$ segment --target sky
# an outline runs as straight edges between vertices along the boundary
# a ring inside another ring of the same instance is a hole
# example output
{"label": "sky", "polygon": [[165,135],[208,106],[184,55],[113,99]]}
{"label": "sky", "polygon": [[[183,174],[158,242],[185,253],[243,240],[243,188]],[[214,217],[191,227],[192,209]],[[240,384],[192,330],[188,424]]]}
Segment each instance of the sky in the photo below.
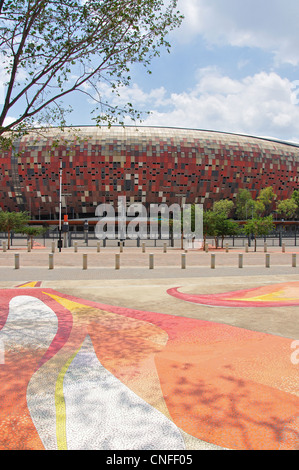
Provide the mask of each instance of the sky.
{"label": "sky", "polygon": [[171,54],[164,53],[152,63],[152,76],[147,76],[142,68],[136,69],[131,88],[123,91],[123,99],[129,98],[138,109],[146,109],[153,113],[143,121],[144,125],[196,128],[246,134],[299,142],[299,4],[298,0],[179,0],[179,9],[185,16],[182,26],[170,35]]}
{"label": "sky", "polygon": [[[165,51],[151,63],[152,74],[148,75],[143,66],[133,66],[131,86],[121,91],[121,102],[132,102],[135,108],[152,112],[149,116],[145,115],[142,125],[203,129],[245,134],[266,137],[299,143],[299,32],[298,28],[299,10],[299,0],[179,0],[178,8],[185,17],[181,27],[170,34],[169,39],[172,46],[170,55]],[[93,125],[91,111],[93,106],[85,95],[77,96],[72,101],[74,112],[68,119],[68,124],[77,125]],[[107,87],[102,87],[102,94],[113,101],[114,99]]]}

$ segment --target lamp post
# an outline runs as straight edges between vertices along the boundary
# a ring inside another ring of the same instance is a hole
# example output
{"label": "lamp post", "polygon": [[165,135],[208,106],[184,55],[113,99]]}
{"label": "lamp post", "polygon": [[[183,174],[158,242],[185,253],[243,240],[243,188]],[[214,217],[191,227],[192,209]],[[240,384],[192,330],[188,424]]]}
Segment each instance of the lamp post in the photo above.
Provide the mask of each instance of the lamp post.
{"label": "lamp post", "polygon": [[62,162],[60,159],[59,183],[59,235],[58,246],[59,252],[61,252],[62,244],[62,223],[61,219],[62,215]]}
{"label": "lamp post", "polygon": [[85,242],[87,246],[88,244],[88,235],[89,225],[88,220],[85,220],[84,223],[84,228]]}
{"label": "lamp post", "polygon": [[126,238],[125,230],[126,232],[126,197],[122,196],[118,198],[118,234],[119,242],[118,241],[119,247],[120,246],[122,242],[123,246]]}
{"label": "lamp post", "polygon": [[284,220],[285,219],[281,219],[282,223],[282,225],[280,227],[280,237],[279,246],[282,246],[282,239],[283,233],[282,233],[284,229],[284,224],[283,226]]}

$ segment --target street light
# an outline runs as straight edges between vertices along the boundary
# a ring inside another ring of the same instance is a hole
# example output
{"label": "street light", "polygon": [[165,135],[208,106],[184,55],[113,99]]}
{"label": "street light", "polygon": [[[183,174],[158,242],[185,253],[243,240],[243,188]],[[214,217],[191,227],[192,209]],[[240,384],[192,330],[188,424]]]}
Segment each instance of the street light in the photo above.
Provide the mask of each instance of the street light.
{"label": "street light", "polygon": [[61,219],[62,215],[62,162],[60,159],[59,183],[59,235],[58,246],[59,252],[61,252],[62,246],[62,223]]}
{"label": "street light", "polygon": [[84,223],[84,228],[85,242],[87,246],[88,244],[88,235],[89,225],[88,220],[85,220]]}

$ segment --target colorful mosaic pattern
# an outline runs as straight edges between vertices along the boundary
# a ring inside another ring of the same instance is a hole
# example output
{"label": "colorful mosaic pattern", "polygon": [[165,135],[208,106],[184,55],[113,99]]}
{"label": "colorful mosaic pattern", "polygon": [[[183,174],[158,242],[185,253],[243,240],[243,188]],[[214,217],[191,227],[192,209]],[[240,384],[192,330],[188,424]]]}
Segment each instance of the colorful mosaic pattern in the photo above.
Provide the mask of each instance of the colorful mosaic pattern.
{"label": "colorful mosaic pattern", "polygon": [[[0,180],[2,195],[0,204],[3,209],[15,210],[19,208],[30,211],[33,216],[57,216],[59,209],[59,160],[63,161],[63,206],[68,208],[69,216],[88,214],[94,216],[96,206],[102,202],[117,203],[118,196],[126,196],[128,203],[141,202],[148,205],[152,203],[201,203],[208,207],[221,198],[235,198],[239,188],[248,188],[254,196],[263,188],[272,185],[280,200],[286,199],[299,185],[299,146],[292,145],[250,137],[213,132],[179,129],[136,127],[118,127],[106,128],[84,127],[79,131],[62,133],[58,130],[49,130],[46,136],[32,134],[24,137],[16,146],[13,152],[3,152],[0,158]],[[50,145],[59,137],[66,139],[53,150]],[[74,139],[76,132],[79,137]]]}
{"label": "colorful mosaic pattern", "polygon": [[238,291],[215,294],[200,295],[194,294],[186,294],[179,291],[179,288],[173,288],[168,290],[168,294],[182,300],[193,303],[204,305],[226,307],[278,307],[299,306],[299,282],[289,282],[287,283],[278,284]]}
{"label": "colorful mosaic pattern", "polygon": [[106,305],[69,296],[53,290],[31,287],[1,290],[0,339],[5,345],[5,362],[0,367],[0,449],[104,449],[181,450],[190,448],[192,439],[198,439],[230,449],[298,449],[299,442],[298,421],[299,417],[298,370],[290,361],[291,340],[216,323]]}

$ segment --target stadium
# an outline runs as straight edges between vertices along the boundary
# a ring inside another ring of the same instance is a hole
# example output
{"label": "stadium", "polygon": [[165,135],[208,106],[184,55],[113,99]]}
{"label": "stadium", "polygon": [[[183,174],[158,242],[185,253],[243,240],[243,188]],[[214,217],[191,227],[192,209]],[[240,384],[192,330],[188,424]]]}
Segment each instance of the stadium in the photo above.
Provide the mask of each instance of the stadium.
{"label": "stadium", "polygon": [[60,165],[62,161],[62,210],[70,219],[95,217],[95,208],[102,203],[117,204],[118,196],[125,196],[128,204],[140,202],[147,206],[153,203],[176,204],[192,203],[203,204],[206,209],[212,207],[214,201],[222,199],[235,199],[239,188],[247,188],[255,198],[262,188],[272,186],[279,199],[287,199],[299,185],[299,145],[263,138],[210,131],[174,128],[121,126],[103,127],[84,127],[78,128],[35,130],[16,142],[12,150],[0,153],[0,176],[2,195],[0,204],[1,210],[18,211],[28,211],[32,220],[57,220],[59,216]]}

